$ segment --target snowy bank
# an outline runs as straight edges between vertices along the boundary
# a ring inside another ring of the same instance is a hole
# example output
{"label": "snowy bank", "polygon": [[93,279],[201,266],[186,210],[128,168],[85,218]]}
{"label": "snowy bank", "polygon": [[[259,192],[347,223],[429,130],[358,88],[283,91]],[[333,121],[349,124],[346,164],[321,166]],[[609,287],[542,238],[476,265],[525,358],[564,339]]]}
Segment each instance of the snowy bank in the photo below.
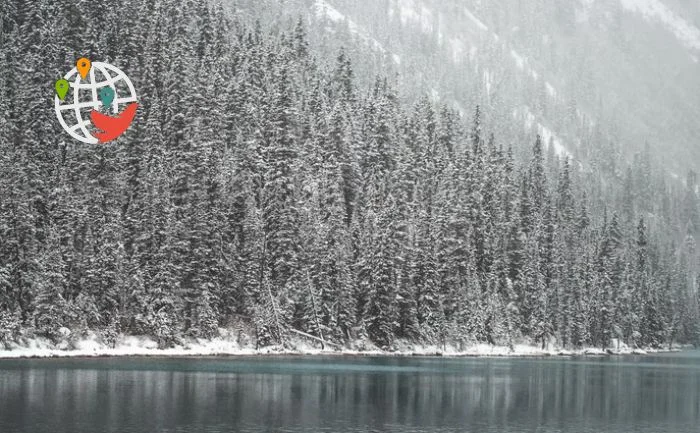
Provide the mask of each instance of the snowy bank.
{"label": "snowy bank", "polygon": [[53,344],[48,340],[40,338],[31,339],[22,344],[13,344],[0,351],[0,359],[19,358],[84,357],[153,356],[181,357],[198,356],[310,355],[369,356],[434,356],[457,357],[536,357],[559,356],[595,356],[641,354],[661,351],[651,349],[645,350],[633,349],[621,344],[618,349],[585,348],[578,350],[567,350],[555,348],[542,348],[526,344],[516,344],[512,348],[485,344],[475,344],[460,350],[454,347],[420,346],[408,344],[397,344],[397,350],[383,351],[364,344],[354,345],[362,349],[321,349],[304,341],[297,340],[289,342],[286,347],[268,347],[260,349],[239,345],[235,339],[225,336],[208,340],[191,340],[171,348],[158,348],[157,342],[150,337],[140,336],[120,336],[113,347],[105,344],[94,334],[90,334],[83,338],[68,344]]}

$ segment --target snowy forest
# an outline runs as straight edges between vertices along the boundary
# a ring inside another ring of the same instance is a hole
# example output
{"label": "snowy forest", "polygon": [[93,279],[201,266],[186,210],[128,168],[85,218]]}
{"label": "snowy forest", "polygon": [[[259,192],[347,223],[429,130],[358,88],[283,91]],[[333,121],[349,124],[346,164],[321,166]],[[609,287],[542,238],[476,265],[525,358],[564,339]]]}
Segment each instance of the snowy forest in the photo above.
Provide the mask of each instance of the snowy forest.
{"label": "snowy forest", "polygon": [[[523,340],[539,345],[552,341],[563,348],[609,347],[615,338],[635,348],[700,343],[697,236],[700,232],[698,181],[694,171],[674,179],[649,152],[650,143],[622,168],[579,161],[556,153],[552,145],[534,134],[528,142],[508,142],[481,125],[484,114],[475,103],[468,116],[427,97],[408,102],[398,96],[403,78],[377,76],[373,83],[359,82],[355,72],[362,60],[341,49],[331,59],[318,56],[308,42],[305,18],[282,29],[232,15],[225,5],[176,0],[77,1],[73,0],[2,0],[0,11],[0,345],[41,336],[55,341],[93,331],[111,345],[119,335],[148,335],[167,348],[189,338],[211,339],[223,329],[234,329],[254,347],[285,345],[296,330],[349,348],[363,343],[390,350],[398,341],[432,345],[485,343],[508,346]],[[82,56],[119,65],[135,83],[140,105],[134,126],[116,142],[89,146],[63,133],[53,111],[53,84]]]}

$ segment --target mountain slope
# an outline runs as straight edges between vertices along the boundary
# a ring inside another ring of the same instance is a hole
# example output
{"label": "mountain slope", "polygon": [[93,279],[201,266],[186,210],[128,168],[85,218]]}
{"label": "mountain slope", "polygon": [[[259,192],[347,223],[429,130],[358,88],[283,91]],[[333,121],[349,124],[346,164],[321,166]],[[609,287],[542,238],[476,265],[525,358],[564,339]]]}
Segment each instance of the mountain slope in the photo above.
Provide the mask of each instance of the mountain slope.
{"label": "mountain slope", "polygon": [[[309,21],[312,40],[329,54],[342,45],[349,47],[361,68],[358,75],[368,81],[376,74],[399,73],[403,95],[412,99],[424,93],[442,100],[467,113],[475,103],[484,106],[485,127],[497,129],[502,138],[517,145],[536,132],[552,138],[558,153],[571,155],[583,162],[606,158],[611,142],[628,161],[649,142],[652,154],[663,161],[671,171],[681,173],[700,164],[700,69],[700,29],[700,9],[695,3],[675,0],[542,0],[515,3],[506,8],[499,2],[476,0],[380,0],[372,2],[357,2],[346,0],[298,0],[265,4],[273,11],[277,6],[276,18],[302,15]],[[522,128],[502,128],[510,119],[516,119]]]}

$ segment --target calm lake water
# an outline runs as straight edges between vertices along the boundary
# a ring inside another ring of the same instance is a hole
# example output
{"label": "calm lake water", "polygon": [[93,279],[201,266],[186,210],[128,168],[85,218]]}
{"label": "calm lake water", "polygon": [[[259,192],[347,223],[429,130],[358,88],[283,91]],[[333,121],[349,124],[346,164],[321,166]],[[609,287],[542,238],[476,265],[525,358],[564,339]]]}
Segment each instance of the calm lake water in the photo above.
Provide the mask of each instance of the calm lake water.
{"label": "calm lake water", "polygon": [[338,357],[160,358],[131,358],[0,360],[0,433],[78,432],[156,433],[161,432],[380,432],[612,432],[700,432],[700,351],[653,356],[553,359],[342,358]]}

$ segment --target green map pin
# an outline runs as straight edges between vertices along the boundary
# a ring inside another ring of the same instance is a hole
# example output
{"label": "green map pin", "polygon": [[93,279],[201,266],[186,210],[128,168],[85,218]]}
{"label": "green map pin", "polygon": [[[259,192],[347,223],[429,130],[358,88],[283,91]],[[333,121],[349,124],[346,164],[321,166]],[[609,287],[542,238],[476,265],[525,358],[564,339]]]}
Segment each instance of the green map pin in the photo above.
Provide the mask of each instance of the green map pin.
{"label": "green map pin", "polygon": [[107,107],[111,104],[113,100],[115,95],[115,90],[110,87],[104,87],[100,90],[99,97],[105,107]]}
{"label": "green map pin", "polygon": [[60,79],[55,82],[55,90],[60,100],[63,101],[67,93],[70,88],[69,82],[65,79]]}

